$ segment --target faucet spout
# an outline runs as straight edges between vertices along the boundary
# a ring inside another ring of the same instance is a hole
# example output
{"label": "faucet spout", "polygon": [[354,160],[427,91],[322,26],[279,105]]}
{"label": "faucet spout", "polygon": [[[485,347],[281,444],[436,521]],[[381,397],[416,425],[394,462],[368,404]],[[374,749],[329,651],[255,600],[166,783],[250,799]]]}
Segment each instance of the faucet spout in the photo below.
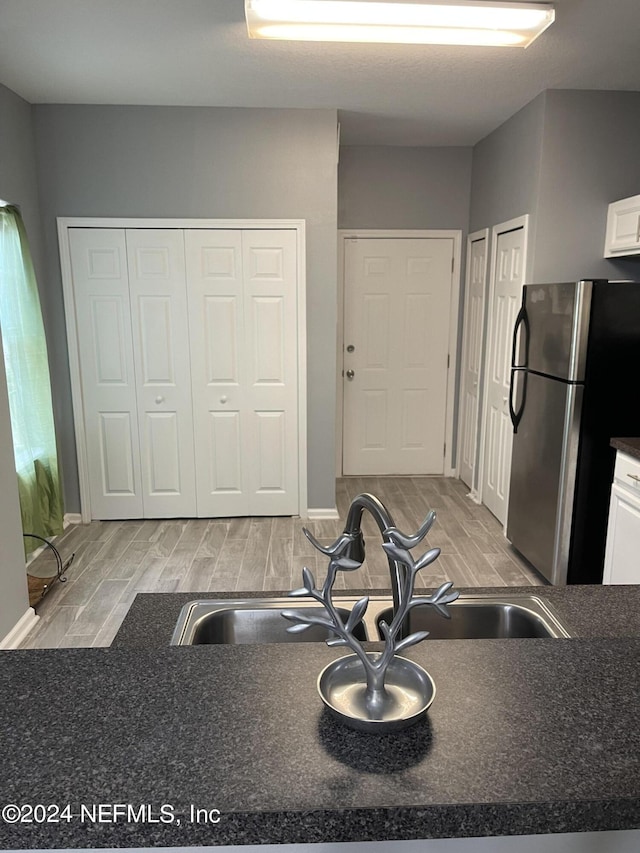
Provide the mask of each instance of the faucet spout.
{"label": "faucet spout", "polygon": [[303,528],[304,533],[318,551],[333,559],[345,558],[361,565],[365,559],[365,542],[362,530],[362,517],[365,510],[369,512],[375,521],[382,535],[384,549],[387,555],[390,573],[390,583],[393,600],[393,611],[396,615],[407,603],[402,601],[403,592],[413,585],[413,579],[409,585],[410,565],[420,568],[437,557],[440,549],[433,549],[415,565],[407,552],[423,540],[435,520],[435,512],[431,511],[415,535],[407,535],[398,530],[386,506],[374,495],[362,492],[353,499],[349,508],[344,531],[334,543],[328,546],[322,546],[307,529]]}
{"label": "faucet spout", "polygon": [[[387,508],[375,495],[363,493],[356,496],[350,504],[343,536],[349,536],[351,540],[345,556],[363,563],[365,556],[365,542],[361,527],[363,513],[366,509],[375,520],[385,542],[392,542],[388,532],[396,529],[392,518]],[[398,610],[400,603],[400,597],[407,568],[388,554],[389,570],[394,612]]]}

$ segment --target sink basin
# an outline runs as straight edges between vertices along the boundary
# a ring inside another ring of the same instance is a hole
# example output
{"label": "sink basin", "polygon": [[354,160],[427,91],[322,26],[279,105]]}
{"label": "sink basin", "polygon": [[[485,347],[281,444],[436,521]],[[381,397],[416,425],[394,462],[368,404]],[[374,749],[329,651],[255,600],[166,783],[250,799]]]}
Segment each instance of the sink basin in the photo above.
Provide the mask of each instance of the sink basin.
{"label": "sink basin", "polygon": [[[336,635],[321,626],[312,626],[300,634],[289,634],[286,630],[291,624],[282,617],[281,610],[288,608],[303,609],[310,614],[325,615],[325,609],[312,602],[281,598],[277,599],[214,600],[192,601],[183,608],[172,639],[171,645],[228,644],[246,644],[322,642]],[[360,640],[367,640],[365,626],[361,622],[353,633]],[[342,608],[337,609],[344,621],[348,618],[349,611]]]}
{"label": "sink basin", "polygon": [[[569,637],[568,633],[547,605],[536,596],[505,596],[493,597],[466,595],[449,605],[450,619],[443,618],[430,605],[419,605],[412,609],[408,615],[406,628],[408,633],[424,630],[429,631],[429,639],[487,639]],[[378,613],[378,621],[390,622],[393,613],[390,608]]]}
{"label": "sink basin", "polygon": [[[290,624],[280,614],[283,609],[302,609],[320,614],[325,613],[315,602],[289,598],[202,600],[188,603],[182,610],[171,641],[171,645],[224,644],[246,644],[322,642],[330,637],[330,632],[320,626],[313,626],[302,633],[290,634],[285,630]],[[535,595],[470,595],[462,596],[448,608],[452,619],[443,618],[429,605],[415,607],[409,614],[409,631],[426,630],[431,633],[428,639],[559,638],[570,636],[548,604]],[[385,596],[372,596],[364,619],[353,631],[358,639],[376,641],[380,639],[378,625],[381,620],[390,621],[392,600]],[[344,621],[357,600],[357,596],[335,596],[334,601]]]}

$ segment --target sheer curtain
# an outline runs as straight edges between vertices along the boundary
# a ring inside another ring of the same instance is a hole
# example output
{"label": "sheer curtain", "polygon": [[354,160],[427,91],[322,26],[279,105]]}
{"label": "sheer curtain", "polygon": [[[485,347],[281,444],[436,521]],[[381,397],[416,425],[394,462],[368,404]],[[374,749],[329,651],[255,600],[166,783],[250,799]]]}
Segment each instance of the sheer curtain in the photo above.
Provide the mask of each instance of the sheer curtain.
{"label": "sheer curtain", "polygon": [[[37,285],[23,221],[17,207],[0,207],[0,323],[9,397],[11,424],[23,527],[23,532],[47,537],[63,532],[63,510],[53,417],[47,350]],[[24,545],[27,553],[38,546],[37,540],[27,538]]]}

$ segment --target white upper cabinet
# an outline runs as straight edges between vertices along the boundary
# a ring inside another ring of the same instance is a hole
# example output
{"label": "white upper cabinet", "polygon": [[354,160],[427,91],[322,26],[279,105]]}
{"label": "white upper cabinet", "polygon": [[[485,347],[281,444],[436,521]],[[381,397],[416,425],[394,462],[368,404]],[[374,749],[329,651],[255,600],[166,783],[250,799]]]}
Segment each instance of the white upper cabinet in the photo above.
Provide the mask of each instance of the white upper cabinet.
{"label": "white upper cabinet", "polygon": [[632,197],[623,199],[609,205],[608,213],[604,256],[608,258],[625,256],[640,255],[640,194]]}

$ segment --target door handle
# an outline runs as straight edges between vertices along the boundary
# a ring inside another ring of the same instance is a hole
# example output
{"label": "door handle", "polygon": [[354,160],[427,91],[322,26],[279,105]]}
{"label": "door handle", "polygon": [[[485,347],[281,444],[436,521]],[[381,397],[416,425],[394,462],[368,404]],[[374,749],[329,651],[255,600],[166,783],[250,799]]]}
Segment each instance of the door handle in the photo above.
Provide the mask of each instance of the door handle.
{"label": "door handle", "polygon": [[355,375],[354,370],[350,369],[346,371],[346,378],[350,381],[352,381]]}
{"label": "door handle", "polygon": [[[511,368],[524,368],[528,367],[529,336],[530,332],[529,321],[524,302],[524,295],[523,298],[523,303],[516,318],[513,332],[512,345]],[[516,364],[516,353],[518,332],[520,325],[523,325],[524,335],[524,360],[523,364]]]}
{"label": "door handle", "polygon": [[[514,434],[517,434],[518,429],[525,407],[527,386],[528,374],[524,369],[512,367],[511,370],[508,403],[510,417],[513,427]],[[514,408],[515,376],[518,372],[522,377],[522,396],[520,406],[517,412]]]}
{"label": "door handle", "polygon": [[163,403],[165,399],[164,397],[159,395],[155,399],[155,403],[159,405],[159,404]]}

